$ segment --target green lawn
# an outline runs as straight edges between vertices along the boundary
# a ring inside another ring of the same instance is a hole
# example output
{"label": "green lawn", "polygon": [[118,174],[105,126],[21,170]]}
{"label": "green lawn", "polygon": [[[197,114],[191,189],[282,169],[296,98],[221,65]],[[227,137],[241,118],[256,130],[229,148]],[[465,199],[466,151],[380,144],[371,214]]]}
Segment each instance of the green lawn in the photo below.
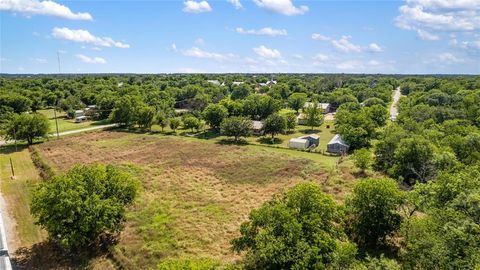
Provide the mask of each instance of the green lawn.
{"label": "green lawn", "polygon": [[[31,197],[31,193],[35,185],[39,180],[38,172],[32,162],[29,151],[25,146],[20,146],[18,151],[14,153],[14,146],[9,146],[0,148],[0,187],[4,198],[8,206],[8,210],[16,222],[16,229],[18,238],[15,244],[18,247],[27,247],[44,239],[45,233],[39,227],[34,224],[34,220],[30,214],[30,210],[29,206]],[[11,174],[10,159],[11,157],[15,172],[15,178],[11,180]]]}
{"label": "green lawn", "polygon": [[[81,129],[97,125],[107,124],[108,122],[106,120],[98,121],[87,121],[80,123],[75,123],[75,120],[66,118],[66,113],[64,112],[57,111],[58,131],[62,132]],[[53,109],[47,109],[45,110],[39,110],[38,112],[45,115],[49,119],[50,123],[50,134],[56,134],[56,125],[55,120],[54,113]]]}

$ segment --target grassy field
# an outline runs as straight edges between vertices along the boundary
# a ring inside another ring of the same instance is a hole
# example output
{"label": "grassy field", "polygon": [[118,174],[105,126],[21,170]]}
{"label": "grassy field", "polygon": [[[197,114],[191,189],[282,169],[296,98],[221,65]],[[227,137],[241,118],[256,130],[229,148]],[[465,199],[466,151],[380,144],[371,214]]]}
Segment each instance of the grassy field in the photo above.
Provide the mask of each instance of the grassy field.
{"label": "grassy field", "polygon": [[39,145],[42,154],[49,163],[59,171],[64,171],[79,163],[111,163],[127,167],[138,176],[142,183],[142,190],[138,199],[128,212],[126,227],[115,250],[116,258],[131,268],[143,269],[153,267],[161,260],[183,258],[211,258],[225,264],[236,261],[240,258],[230,250],[230,240],[238,235],[239,225],[247,219],[249,212],[276,194],[302,181],[313,181],[319,183],[324,191],[331,194],[340,201],[349,193],[355,178],[350,172],[348,162],[335,166],[339,158],[292,150],[254,145],[237,146],[221,144],[220,138],[205,140],[180,136],[138,134],[115,131],[108,132],[92,132],[64,138]]}
{"label": "grassy field", "polygon": [[[66,118],[65,112],[57,111],[57,116],[58,126],[59,132],[63,132],[85,128],[97,125],[107,124],[106,120],[98,121],[87,121],[80,123],[75,123],[75,120]],[[50,123],[50,134],[56,133],[56,125],[55,120],[54,113],[53,109],[48,109],[44,110],[39,110],[38,112],[45,115],[49,119]]]}
{"label": "grassy field", "polygon": [[[34,221],[30,214],[29,204],[31,196],[32,189],[39,180],[38,173],[31,160],[29,150],[24,147],[20,147],[18,152],[14,152],[13,146],[8,147],[2,147],[0,151],[0,187],[4,198],[8,206],[8,210],[10,214],[16,221],[17,240],[14,243],[14,248],[27,247],[39,242],[45,238],[45,234],[38,226],[34,225]],[[14,166],[15,174],[15,178],[11,179],[10,157]]]}

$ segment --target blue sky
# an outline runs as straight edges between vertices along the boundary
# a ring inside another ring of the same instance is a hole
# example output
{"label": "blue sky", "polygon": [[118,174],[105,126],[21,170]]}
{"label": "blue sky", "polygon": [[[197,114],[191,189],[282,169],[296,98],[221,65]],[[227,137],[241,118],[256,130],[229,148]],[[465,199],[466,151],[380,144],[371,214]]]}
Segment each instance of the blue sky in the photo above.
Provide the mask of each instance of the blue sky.
{"label": "blue sky", "polygon": [[58,73],[57,53],[60,56],[61,73],[93,73],[114,72],[147,73],[204,72],[250,72],[381,73],[421,74],[430,73],[480,74],[480,0],[342,1],[242,0],[134,1],[74,1],[0,0],[0,73]]}

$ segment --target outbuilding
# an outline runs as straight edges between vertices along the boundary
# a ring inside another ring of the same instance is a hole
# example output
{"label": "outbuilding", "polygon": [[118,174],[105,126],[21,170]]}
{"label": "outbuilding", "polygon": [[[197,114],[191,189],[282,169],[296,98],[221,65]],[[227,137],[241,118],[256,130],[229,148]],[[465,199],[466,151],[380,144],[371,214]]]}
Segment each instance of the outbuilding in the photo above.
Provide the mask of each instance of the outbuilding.
{"label": "outbuilding", "polygon": [[316,134],[311,134],[304,136],[298,138],[300,139],[305,139],[309,141],[309,147],[313,145],[315,145],[315,147],[319,145],[320,137]]}
{"label": "outbuilding", "polygon": [[252,134],[255,135],[263,135],[264,133],[263,126],[264,126],[262,121],[252,121]]}
{"label": "outbuilding", "polygon": [[293,138],[289,140],[289,142],[288,147],[294,149],[308,149],[310,145],[309,140],[300,138]]}
{"label": "outbuilding", "polygon": [[337,154],[343,154],[347,153],[349,149],[349,145],[344,141],[340,134],[336,134],[329,142],[327,145],[327,152]]}

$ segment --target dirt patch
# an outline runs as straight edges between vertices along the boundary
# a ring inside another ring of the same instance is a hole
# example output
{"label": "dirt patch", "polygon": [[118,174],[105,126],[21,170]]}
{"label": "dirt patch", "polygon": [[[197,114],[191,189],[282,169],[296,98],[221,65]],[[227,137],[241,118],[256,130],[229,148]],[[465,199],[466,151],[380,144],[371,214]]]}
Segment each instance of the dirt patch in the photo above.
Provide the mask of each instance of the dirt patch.
{"label": "dirt patch", "polygon": [[133,165],[139,169],[143,190],[135,205],[128,211],[127,224],[117,248],[123,259],[128,258],[133,265],[145,267],[154,267],[162,259],[180,257],[210,257],[225,263],[237,260],[239,257],[231,252],[230,241],[237,235],[240,224],[247,219],[251,210],[258,207],[274,195],[302,181],[313,181],[323,184],[327,178],[326,173],[311,160],[296,158],[260,148],[256,149],[231,145],[220,145],[208,142],[191,140],[173,137],[165,137],[117,132],[92,133],[65,138],[39,146],[45,159],[54,167],[63,172],[78,163],[111,163],[119,165]]}

